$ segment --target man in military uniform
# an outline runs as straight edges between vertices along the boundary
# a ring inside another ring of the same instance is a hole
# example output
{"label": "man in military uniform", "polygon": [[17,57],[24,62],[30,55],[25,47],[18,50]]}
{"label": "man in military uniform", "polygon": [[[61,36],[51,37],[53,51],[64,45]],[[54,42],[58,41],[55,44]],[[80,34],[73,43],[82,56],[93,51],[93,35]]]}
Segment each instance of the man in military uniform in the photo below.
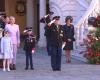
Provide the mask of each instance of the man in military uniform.
{"label": "man in military uniform", "polygon": [[50,39],[51,51],[51,66],[54,72],[55,71],[60,71],[61,69],[61,59],[62,47],[63,35],[64,37],[63,29],[61,25],[60,24],[60,16],[55,16],[54,18],[53,16],[54,23],[52,24],[48,24],[48,26],[51,32],[50,31],[50,35],[52,35]]}
{"label": "man in military uniform", "polygon": [[46,15],[42,18],[40,20],[41,23],[45,23],[46,25],[44,28],[45,32],[44,35],[46,38],[47,46],[47,50],[49,57],[51,54],[51,47],[50,43],[51,41],[50,40],[51,36],[50,32],[51,32],[48,26],[48,23],[52,22],[51,21],[51,15],[53,15],[53,12],[50,12],[50,13]]}
{"label": "man in military uniform", "polygon": [[51,36],[51,32],[47,24],[44,29],[45,29],[44,37],[45,35],[46,37],[47,46],[45,47],[47,47],[47,51],[49,56],[51,55],[51,43],[50,45],[51,41],[50,41],[52,34]]}
{"label": "man in military uniform", "polygon": [[36,38],[34,34],[32,32],[32,28],[26,28],[28,29],[24,31],[25,36],[24,34],[25,37],[25,41],[24,48],[26,55],[26,65],[25,70],[28,70],[29,66],[29,61],[30,63],[30,69],[33,70],[34,69],[33,66],[32,53],[32,49],[35,49],[35,38]]}

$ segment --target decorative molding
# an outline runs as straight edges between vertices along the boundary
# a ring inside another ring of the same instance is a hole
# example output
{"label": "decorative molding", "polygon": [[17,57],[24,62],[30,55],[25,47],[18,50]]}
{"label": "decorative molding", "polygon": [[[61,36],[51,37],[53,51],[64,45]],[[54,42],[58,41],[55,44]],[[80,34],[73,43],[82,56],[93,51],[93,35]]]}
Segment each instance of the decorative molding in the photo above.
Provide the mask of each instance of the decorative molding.
{"label": "decorative molding", "polygon": [[[84,14],[87,9],[87,5],[89,4],[83,5],[84,4],[77,0],[62,0],[64,1],[60,0],[51,0],[49,1],[50,7],[50,11],[52,11],[56,14],[53,15],[57,15],[61,16],[61,23],[64,24],[66,23],[64,21],[66,16],[69,15],[73,16],[74,18],[74,23],[79,22],[76,20],[79,20],[83,14],[83,12]],[[83,0],[81,1],[84,2]],[[78,3],[78,4],[77,5],[77,3]],[[81,7],[80,8],[80,6],[81,6]],[[79,9],[78,10],[78,8],[79,8]]]}

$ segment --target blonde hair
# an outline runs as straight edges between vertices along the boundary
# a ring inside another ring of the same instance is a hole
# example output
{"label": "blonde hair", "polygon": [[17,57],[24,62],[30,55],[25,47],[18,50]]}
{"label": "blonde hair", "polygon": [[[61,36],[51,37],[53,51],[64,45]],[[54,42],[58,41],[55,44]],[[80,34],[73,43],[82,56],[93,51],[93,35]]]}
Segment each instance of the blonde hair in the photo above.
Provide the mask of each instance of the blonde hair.
{"label": "blonde hair", "polygon": [[10,16],[9,18],[15,20],[15,17],[14,16]]}

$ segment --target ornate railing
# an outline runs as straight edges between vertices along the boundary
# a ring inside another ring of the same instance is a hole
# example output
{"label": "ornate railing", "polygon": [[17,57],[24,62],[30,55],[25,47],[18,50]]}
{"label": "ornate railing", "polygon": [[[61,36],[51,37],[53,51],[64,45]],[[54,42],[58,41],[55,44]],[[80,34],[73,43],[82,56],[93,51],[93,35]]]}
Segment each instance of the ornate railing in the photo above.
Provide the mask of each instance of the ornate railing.
{"label": "ornate railing", "polygon": [[84,16],[82,16],[82,17],[79,21],[75,26],[75,36],[76,40],[75,44],[76,48],[81,45],[79,44],[84,41],[82,40],[87,37],[86,36],[88,32],[88,18],[91,17],[96,17],[98,15],[99,9],[99,0],[92,0],[89,7]]}

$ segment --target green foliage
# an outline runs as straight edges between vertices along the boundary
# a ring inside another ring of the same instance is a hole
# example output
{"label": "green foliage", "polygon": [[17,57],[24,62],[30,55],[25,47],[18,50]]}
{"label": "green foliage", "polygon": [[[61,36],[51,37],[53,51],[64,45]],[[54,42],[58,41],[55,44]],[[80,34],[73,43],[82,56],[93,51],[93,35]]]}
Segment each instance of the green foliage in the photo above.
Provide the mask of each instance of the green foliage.
{"label": "green foliage", "polygon": [[[92,51],[88,51],[88,53],[93,53],[93,54],[92,58],[90,54],[87,54],[89,58],[88,59],[88,63],[93,64],[100,64],[100,17],[99,15],[96,19],[96,23],[95,21],[96,25],[93,27],[96,27],[96,32],[93,33],[96,35],[93,35],[93,40],[94,38],[93,44],[92,42],[88,44],[92,44],[90,45],[92,46],[87,49],[92,49]],[[92,41],[91,38],[90,41]],[[96,38],[96,39],[95,40],[95,38]],[[98,39],[98,40],[97,41],[97,39]]]}
{"label": "green foliage", "polygon": [[100,57],[99,56],[95,56],[95,57],[89,59],[88,62],[88,63],[93,64],[99,64],[100,62]]}
{"label": "green foliage", "polygon": [[96,41],[92,46],[93,51],[96,53],[100,53],[100,41]]}
{"label": "green foliage", "polygon": [[100,37],[100,27],[98,27],[96,32],[95,35],[96,37]]}

